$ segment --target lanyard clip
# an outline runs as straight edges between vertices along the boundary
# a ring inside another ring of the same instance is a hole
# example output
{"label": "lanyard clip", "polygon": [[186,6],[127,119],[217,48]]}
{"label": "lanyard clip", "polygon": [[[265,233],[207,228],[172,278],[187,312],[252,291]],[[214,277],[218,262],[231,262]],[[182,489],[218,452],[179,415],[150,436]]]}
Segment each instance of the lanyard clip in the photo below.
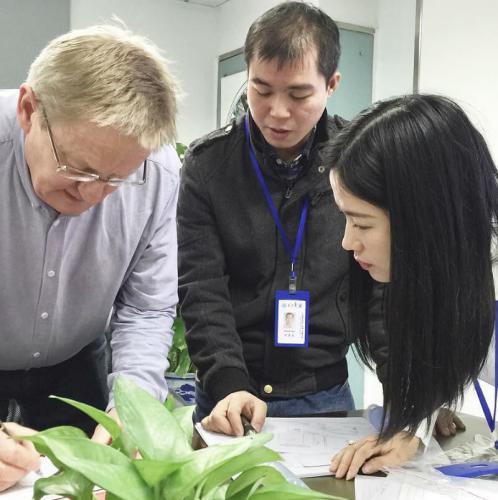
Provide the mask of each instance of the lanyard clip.
{"label": "lanyard clip", "polygon": [[292,269],[289,276],[289,293],[291,294],[295,294],[297,290],[297,279],[296,274],[292,267]]}

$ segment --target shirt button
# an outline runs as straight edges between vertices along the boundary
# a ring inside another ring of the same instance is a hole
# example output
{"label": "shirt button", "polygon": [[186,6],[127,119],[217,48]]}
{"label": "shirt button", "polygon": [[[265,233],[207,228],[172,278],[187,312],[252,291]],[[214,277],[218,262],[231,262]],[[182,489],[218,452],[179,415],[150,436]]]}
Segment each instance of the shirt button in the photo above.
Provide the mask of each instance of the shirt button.
{"label": "shirt button", "polygon": [[33,353],[33,358],[39,358],[40,356],[40,352],[37,352]]}
{"label": "shirt button", "polygon": [[263,389],[266,394],[271,394],[273,391],[273,387],[271,385],[267,384],[268,385],[265,385]]}
{"label": "shirt button", "polygon": [[42,319],[47,319],[48,317],[48,313],[46,312],[42,312],[44,313],[40,313],[42,314],[40,315]]}
{"label": "shirt button", "polygon": [[50,269],[47,273],[47,276],[51,278],[55,276],[55,271],[51,270]]}
{"label": "shirt button", "polygon": [[60,224],[60,220],[56,219],[58,220],[55,220],[53,224],[54,226],[58,226]]}
{"label": "shirt button", "polygon": [[320,173],[324,173],[325,171],[325,166],[321,165],[318,168],[318,172]]}

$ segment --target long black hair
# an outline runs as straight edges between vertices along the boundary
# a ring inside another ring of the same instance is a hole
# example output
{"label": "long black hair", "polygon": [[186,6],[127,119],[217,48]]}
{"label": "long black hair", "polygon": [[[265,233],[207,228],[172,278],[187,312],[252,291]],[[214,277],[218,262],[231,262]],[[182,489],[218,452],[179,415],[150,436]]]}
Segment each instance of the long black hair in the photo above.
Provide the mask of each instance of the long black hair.
{"label": "long black hair", "polygon": [[[498,177],[496,168],[484,139],[458,105],[448,98],[432,95],[409,95],[374,104],[349,123],[335,139],[331,161],[332,170],[338,175],[339,183],[355,196],[388,211],[390,218],[391,240],[390,279],[384,303],[385,323],[388,339],[387,377],[384,383],[384,408],[389,416],[384,422],[380,438],[385,440],[406,427],[412,432],[442,404],[455,405],[462,396],[464,389],[479,373],[487,356],[495,320],[495,296],[492,272],[491,243],[497,232],[498,206]],[[372,360],[368,330],[368,300],[374,280],[354,262],[350,277],[351,324],[360,356],[368,365]]]}

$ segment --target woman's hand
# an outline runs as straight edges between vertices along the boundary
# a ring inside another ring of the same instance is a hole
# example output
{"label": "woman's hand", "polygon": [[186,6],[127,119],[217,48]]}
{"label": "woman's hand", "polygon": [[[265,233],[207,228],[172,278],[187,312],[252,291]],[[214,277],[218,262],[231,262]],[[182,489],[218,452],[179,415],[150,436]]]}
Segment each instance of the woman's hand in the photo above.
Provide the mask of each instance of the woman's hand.
{"label": "woman's hand", "polygon": [[378,471],[385,466],[393,466],[400,465],[408,461],[415,456],[421,441],[418,437],[413,436],[406,432],[402,431],[385,442],[378,442],[376,435],[370,436],[359,441],[351,444],[344,448],[331,459],[330,471],[335,474],[336,478],[345,478],[349,480],[354,478],[360,469],[364,473],[373,473]]}
{"label": "woman's hand", "polygon": [[458,430],[465,430],[465,426],[462,420],[452,411],[446,408],[440,408],[436,422],[434,428],[434,435],[445,436],[445,437],[454,436]]}

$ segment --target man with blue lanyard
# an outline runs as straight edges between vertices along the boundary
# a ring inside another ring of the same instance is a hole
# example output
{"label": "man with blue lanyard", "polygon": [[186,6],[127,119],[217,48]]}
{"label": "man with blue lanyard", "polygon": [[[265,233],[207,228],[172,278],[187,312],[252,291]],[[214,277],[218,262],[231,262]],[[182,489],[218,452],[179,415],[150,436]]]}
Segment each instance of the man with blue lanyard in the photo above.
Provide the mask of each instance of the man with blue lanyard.
{"label": "man with blue lanyard", "polygon": [[[337,89],[340,77],[337,68],[340,52],[338,28],[332,19],[316,7],[299,2],[286,2],[267,11],[250,27],[245,44],[245,56],[248,68],[248,93],[249,111],[245,117],[194,142],[186,155],[182,174],[178,212],[179,250],[179,270],[181,313],[186,323],[189,351],[198,371],[195,420],[200,421],[208,428],[229,434],[242,435],[241,415],[245,415],[256,429],[260,429],[266,416],[290,416],[299,414],[352,409],[354,404],[348,384],[346,353],[353,339],[348,338],[347,281],[348,257],[341,247],[343,218],[331,200],[326,161],[328,143],[344,122],[340,117],[326,115],[327,98]],[[288,313],[293,315],[292,329],[284,324]]]}

